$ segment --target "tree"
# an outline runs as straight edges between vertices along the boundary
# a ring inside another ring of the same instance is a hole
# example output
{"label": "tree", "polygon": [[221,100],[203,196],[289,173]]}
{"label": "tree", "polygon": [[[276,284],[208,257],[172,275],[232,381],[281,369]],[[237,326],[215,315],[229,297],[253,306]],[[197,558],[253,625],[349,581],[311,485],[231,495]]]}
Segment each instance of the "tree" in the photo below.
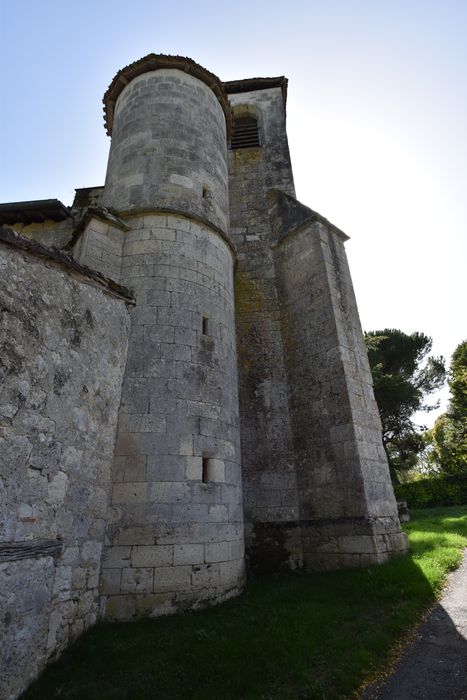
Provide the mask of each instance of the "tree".
{"label": "tree", "polygon": [[463,428],[463,433],[465,433],[467,418],[467,339],[458,345],[453,354],[451,361],[449,377],[448,383],[450,388],[451,396],[448,414],[450,418],[458,424],[459,428]]}
{"label": "tree", "polygon": [[438,417],[432,429],[426,435],[427,450],[426,460],[429,468],[438,473],[450,475],[467,473],[467,341],[463,341],[457,347],[452,356],[448,380],[451,396],[447,412]]}
{"label": "tree", "polygon": [[392,478],[395,483],[399,482],[398,472],[408,470],[416,465],[418,456],[424,446],[421,428],[413,422],[412,417],[415,412],[433,410],[438,404],[430,405],[425,403],[425,398],[444,384],[446,375],[444,359],[440,357],[429,356],[432,346],[432,339],[419,331],[409,335],[397,329],[385,329],[365,333],[365,339],[374,386],[375,397],[380,413],[383,430],[383,442],[388,458]]}

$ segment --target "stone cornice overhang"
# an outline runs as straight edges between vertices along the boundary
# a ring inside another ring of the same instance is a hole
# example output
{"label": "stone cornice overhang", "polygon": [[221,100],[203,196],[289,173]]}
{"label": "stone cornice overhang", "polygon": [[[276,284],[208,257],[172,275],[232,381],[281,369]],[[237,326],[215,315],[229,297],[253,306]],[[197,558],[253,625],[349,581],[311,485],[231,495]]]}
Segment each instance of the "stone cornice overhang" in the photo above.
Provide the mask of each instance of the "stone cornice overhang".
{"label": "stone cornice overhang", "polygon": [[288,81],[288,79],[284,76],[277,76],[279,77],[259,78],[253,78],[230,81],[224,82],[223,85],[227,94],[237,94],[274,88],[281,88],[284,106],[284,110],[286,106]]}
{"label": "stone cornice overhang", "polygon": [[277,189],[270,189],[267,194],[267,198],[270,205],[269,211],[271,218],[272,230],[276,239],[272,247],[277,248],[290,238],[312,224],[317,223],[323,224],[326,228],[332,232],[344,243],[349,240],[349,236],[321,215],[300,202],[293,197]]}
{"label": "stone cornice overhang", "polygon": [[72,217],[68,208],[56,199],[47,199],[45,200],[37,200],[17,202],[5,203],[0,204],[0,225],[5,224],[26,223],[41,223],[47,220],[52,220],[58,222]]}
{"label": "stone cornice overhang", "polygon": [[136,77],[144,73],[166,68],[175,69],[186,72],[205,83],[215,94],[225,114],[228,132],[230,131],[231,113],[227,95],[223,84],[218,77],[208,71],[191,59],[186,57],[157,54],[151,53],[118,71],[106,92],[103,99],[104,107],[104,123],[107,135],[111,136],[113,125],[114,110],[117,99],[127,84]]}

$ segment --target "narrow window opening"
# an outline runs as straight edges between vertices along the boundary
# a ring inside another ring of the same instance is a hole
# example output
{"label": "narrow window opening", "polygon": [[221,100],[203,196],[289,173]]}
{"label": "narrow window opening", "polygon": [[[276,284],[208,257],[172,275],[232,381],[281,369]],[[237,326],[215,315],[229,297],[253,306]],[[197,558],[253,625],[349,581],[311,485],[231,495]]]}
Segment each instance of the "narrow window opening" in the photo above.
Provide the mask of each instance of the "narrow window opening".
{"label": "narrow window opening", "polygon": [[231,142],[231,150],[246,148],[259,147],[260,145],[259,130],[257,120],[251,116],[234,118]]}
{"label": "narrow window opening", "polygon": [[209,197],[210,195],[209,189],[207,186],[203,186],[202,195],[203,199],[205,199]]}
{"label": "narrow window opening", "polygon": [[203,316],[202,321],[202,334],[205,335],[209,335],[209,319],[207,316]]}
{"label": "narrow window opening", "polygon": [[202,461],[202,483],[207,484],[209,481],[209,458],[203,456]]}

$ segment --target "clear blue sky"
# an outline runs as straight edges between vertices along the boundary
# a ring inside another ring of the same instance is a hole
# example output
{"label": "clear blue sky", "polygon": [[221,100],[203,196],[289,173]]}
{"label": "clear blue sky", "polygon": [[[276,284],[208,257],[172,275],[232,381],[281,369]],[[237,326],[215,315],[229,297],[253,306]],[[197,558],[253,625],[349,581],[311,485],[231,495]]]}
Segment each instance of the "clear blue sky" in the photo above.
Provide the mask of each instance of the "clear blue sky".
{"label": "clear blue sky", "polygon": [[0,0],[1,62],[0,202],[57,197],[70,205],[75,188],[103,184],[109,145],[103,126],[101,97],[118,69],[150,52],[188,55],[225,80],[257,76],[285,75],[289,78],[288,131],[298,198],[351,235],[347,248],[364,330],[397,327],[409,332],[420,329],[433,337],[435,352],[449,358],[455,346],[467,336],[466,320],[467,200],[467,2],[320,0],[209,2],[123,0],[60,0]]}

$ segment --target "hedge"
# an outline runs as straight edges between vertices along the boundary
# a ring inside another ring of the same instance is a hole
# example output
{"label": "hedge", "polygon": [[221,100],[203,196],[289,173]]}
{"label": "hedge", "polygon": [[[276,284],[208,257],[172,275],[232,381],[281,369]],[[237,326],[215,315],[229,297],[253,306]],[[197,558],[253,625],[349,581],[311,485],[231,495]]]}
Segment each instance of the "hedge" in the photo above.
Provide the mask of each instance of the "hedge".
{"label": "hedge", "polygon": [[422,508],[455,505],[462,505],[467,504],[467,474],[445,477],[428,478],[413,482],[397,485],[394,488],[396,500],[401,501],[407,501],[408,508]]}

